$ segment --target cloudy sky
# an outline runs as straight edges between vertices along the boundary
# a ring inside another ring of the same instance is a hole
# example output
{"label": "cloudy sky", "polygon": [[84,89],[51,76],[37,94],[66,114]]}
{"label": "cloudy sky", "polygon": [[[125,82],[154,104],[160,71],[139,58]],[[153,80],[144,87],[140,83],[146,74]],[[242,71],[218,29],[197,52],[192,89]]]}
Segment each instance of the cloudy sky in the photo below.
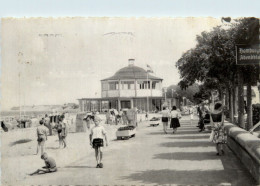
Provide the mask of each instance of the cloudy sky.
{"label": "cloudy sky", "polygon": [[78,18],[26,18],[14,19],[8,18],[2,19],[1,25],[2,45],[1,104],[3,110],[8,109],[14,106],[19,106],[19,97],[22,105],[61,104],[72,102],[77,103],[77,99],[85,97],[100,97],[101,93],[101,89],[100,80],[111,76],[118,70],[128,65],[128,58],[135,58],[135,65],[145,69],[146,64],[150,65],[155,72],[155,76],[163,78],[163,86],[168,86],[179,82],[179,75],[175,65],[176,61],[181,57],[182,53],[195,46],[196,42],[196,35],[204,31],[208,31],[221,23],[220,19],[214,18],[103,18]]}

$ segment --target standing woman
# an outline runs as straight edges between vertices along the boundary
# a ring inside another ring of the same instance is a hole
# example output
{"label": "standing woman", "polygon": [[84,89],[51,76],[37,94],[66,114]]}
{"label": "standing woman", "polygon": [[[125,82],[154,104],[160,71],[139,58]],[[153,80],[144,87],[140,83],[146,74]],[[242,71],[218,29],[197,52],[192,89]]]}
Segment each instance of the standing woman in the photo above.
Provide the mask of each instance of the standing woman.
{"label": "standing woman", "polygon": [[176,106],[174,106],[173,105],[172,110],[170,114],[171,119],[170,128],[173,128],[173,133],[174,133],[176,132],[178,127],[180,127],[179,119],[181,118],[181,115],[177,110]]}
{"label": "standing woman", "polygon": [[161,113],[162,113],[162,120],[164,133],[167,134],[167,130],[168,122],[170,115],[170,114],[169,110],[165,107],[163,107],[163,109]]}
{"label": "standing woman", "polygon": [[64,117],[61,117],[60,120],[62,126],[61,137],[62,142],[64,146],[65,149],[67,145],[66,144],[66,138],[68,133],[68,129],[67,125],[64,121]]}
{"label": "standing woman", "polygon": [[62,129],[62,122],[59,121],[56,125],[55,127],[57,131],[59,142],[59,148],[61,148],[62,144],[63,146],[62,141],[61,135]]}
{"label": "standing woman", "polygon": [[224,154],[223,145],[225,142],[226,144],[226,135],[224,129],[224,113],[222,108],[222,104],[220,103],[216,103],[213,110],[210,115],[210,119],[212,127],[211,139],[216,145],[217,154],[216,155]]}

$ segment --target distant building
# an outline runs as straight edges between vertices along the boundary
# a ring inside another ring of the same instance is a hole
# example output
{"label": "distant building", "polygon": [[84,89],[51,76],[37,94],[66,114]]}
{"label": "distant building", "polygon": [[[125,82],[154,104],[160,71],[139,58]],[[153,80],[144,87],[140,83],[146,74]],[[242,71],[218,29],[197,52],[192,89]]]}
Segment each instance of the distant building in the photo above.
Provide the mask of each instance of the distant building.
{"label": "distant building", "polygon": [[[158,77],[153,76],[143,69],[134,65],[134,59],[129,59],[129,65],[119,70],[111,77],[101,80],[101,98],[84,98],[78,99],[81,112],[82,111],[96,111],[103,112],[109,109],[113,108],[118,110],[127,108],[128,109],[136,107],[138,109],[144,111],[157,111],[162,109],[162,106],[165,100],[163,96],[162,87],[162,83],[163,79]],[[170,102],[176,102],[176,98],[170,98],[173,100]]]}

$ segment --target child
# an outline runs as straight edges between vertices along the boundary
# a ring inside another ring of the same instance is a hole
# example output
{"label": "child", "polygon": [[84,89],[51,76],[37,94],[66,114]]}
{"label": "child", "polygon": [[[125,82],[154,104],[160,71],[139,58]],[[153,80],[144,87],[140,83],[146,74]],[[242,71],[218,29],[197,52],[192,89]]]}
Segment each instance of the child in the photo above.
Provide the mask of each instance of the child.
{"label": "child", "polygon": [[55,172],[57,171],[56,164],[55,160],[53,158],[49,157],[48,157],[47,153],[43,153],[41,157],[41,160],[42,158],[45,162],[45,165],[47,166],[41,167],[44,169],[39,169],[36,171],[30,174],[29,175],[31,176],[35,174],[43,174],[48,173]]}
{"label": "child", "polygon": [[101,119],[97,116],[95,116],[94,119],[95,126],[91,129],[90,136],[89,135],[90,140],[90,144],[95,150],[95,155],[97,163],[96,169],[97,168],[103,168],[103,164],[101,162],[103,154],[102,152],[104,144],[103,143],[103,137],[105,137],[106,145],[107,146],[108,146],[108,142],[106,132],[103,126],[100,126],[100,123]]}

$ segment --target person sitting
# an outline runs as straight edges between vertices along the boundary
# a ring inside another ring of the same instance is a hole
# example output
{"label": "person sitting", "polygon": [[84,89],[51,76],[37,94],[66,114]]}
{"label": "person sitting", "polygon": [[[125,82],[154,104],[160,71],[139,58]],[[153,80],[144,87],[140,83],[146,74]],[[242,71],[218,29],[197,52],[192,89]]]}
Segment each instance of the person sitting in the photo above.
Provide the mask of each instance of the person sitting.
{"label": "person sitting", "polygon": [[45,163],[46,166],[42,167],[42,169],[39,169],[34,172],[30,174],[29,175],[31,176],[35,174],[42,174],[56,172],[57,170],[56,163],[54,159],[50,157],[48,157],[47,153],[43,153],[41,156],[41,159],[43,159]]}

